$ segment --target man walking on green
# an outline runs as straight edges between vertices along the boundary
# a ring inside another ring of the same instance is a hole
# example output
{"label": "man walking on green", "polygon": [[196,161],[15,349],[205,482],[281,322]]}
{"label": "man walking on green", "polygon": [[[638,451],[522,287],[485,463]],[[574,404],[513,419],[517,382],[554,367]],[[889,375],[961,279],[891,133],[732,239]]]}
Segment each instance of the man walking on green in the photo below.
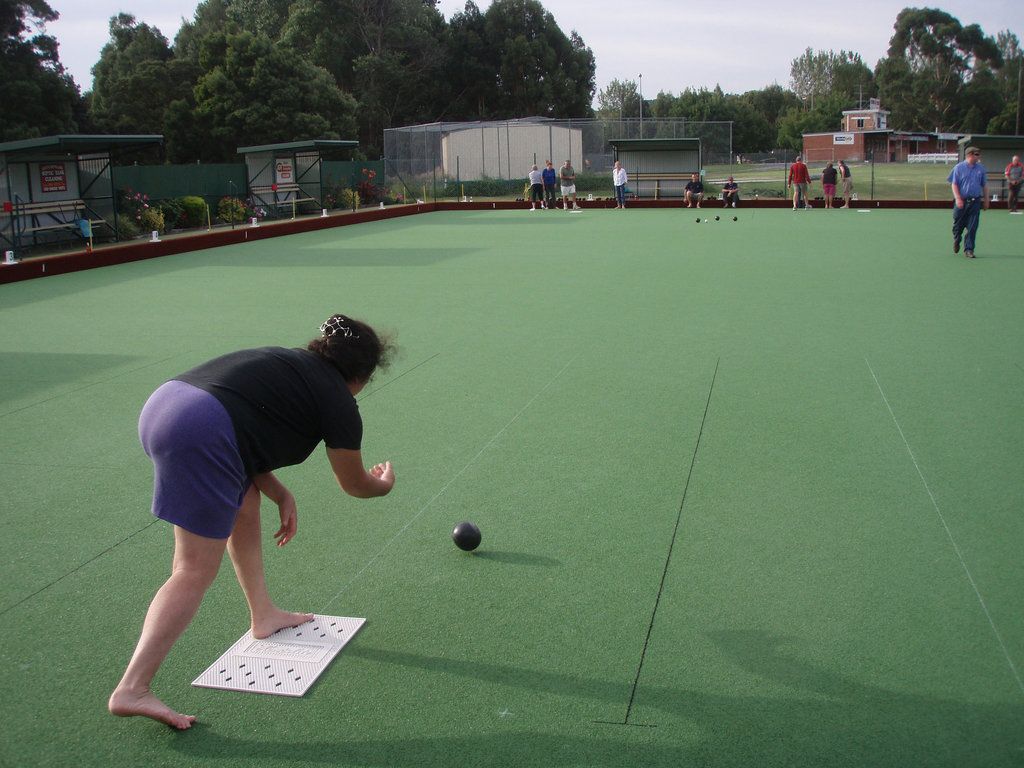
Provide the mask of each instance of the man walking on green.
{"label": "man walking on green", "polygon": [[977,147],[971,146],[966,149],[965,160],[955,166],[948,177],[955,200],[953,229],[954,253],[959,253],[962,239],[966,258],[975,258],[974,250],[981,209],[989,207],[986,171],[980,162],[981,152]]}

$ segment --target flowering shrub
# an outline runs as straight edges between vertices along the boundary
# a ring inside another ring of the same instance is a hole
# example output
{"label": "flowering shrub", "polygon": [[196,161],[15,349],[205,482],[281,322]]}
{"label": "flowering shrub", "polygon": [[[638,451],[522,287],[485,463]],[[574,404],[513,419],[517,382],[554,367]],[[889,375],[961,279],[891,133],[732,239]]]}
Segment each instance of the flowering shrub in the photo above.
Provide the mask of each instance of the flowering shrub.
{"label": "flowering shrub", "polygon": [[335,184],[325,198],[326,207],[329,209],[342,209],[355,210],[361,201],[358,197],[358,193],[355,189],[348,188],[339,184]]}
{"label": "flowering shrub", "polygon": [[[128,189],[121,192],[120,212],[118,216],[120,230],[128,230],[129,228],[121,224],[122,220],[126,225],[129,221],[139,232],[146,233],[157,231],[163,233],[168,225],[173,226],[175,221],[166,221],[163,210],[158,206],[150,202],[148,195]],[[177,218],[172,215],[172,219]]]}
{"label": "flowering shrub", "polygon": [[165,232],[165,217],[163,212],[159,208],[147,207],[141,213],[138,220],[140,226],[143,232],[149,232],[156,231],[161,233]]}
{"label": "flowering shrub", "polygon": [[351,209],[356,209],[358,206],[360,201],[358,192],[350,189],[341,189],[338,199],[338,202],[341,207]]}
{"label": "flowering shrub", "polygon": [[141,226],[142,218],[142,214],[150,208],[148,195],[128,189],[122,191],[122,198],[120,207],[120,211],[139,226]]}
{"label": "flowering shrub", "polygon": [[357,186],[357,190],[360,202],[370,204],[375,203],[380,196],[380,192],[374,181],[377,172],[371,170],[363,169],[360,181]]}
{"label": "flowering shrub", "polygon": [[266,209],[261,206],[257,206],[255,202],[250,198],[246,198],[244,205],[246,218],[250,218],[255,217],[261,219],[267,215]]}
{"label": "flowering shrub", "polygon": [[221,199],[217,206],[217,213],[221,220],[227,223],[240,223],[245,221],[246,217],[246,208],[242,201],[235,197],[228,196]]}

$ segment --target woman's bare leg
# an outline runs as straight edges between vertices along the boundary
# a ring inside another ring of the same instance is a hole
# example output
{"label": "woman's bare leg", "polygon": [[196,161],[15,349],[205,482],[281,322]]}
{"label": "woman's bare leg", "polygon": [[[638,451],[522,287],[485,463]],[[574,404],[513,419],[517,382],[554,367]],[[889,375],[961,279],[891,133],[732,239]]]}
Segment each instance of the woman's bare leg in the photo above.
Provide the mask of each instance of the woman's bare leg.
{"label": "woman's bare leg", "polygon": [[250,609],[252,634],[256,638],[266,638],[283,628],[297,626],[313,619],[313,614],[288,612],[277,608],[270,598],[265,578],[262,547],[260,515],[260,492],[252,485],[246,495],[227,543],[227,549]]}
{"label": "woman's bare leg", "polygon": [[108,707],[113,714],[121,716],[147,716],[179,729],[188,729],[196,718],[175,712],[151,693],[150,686],[157,671],[171,649],[193,618],[206,591],[216,576],[225,551],[225,540],[203,537],[175,526],[175,549],[171,576],[159,590],[150,605],[136,649],[122,678],[109,700]]}

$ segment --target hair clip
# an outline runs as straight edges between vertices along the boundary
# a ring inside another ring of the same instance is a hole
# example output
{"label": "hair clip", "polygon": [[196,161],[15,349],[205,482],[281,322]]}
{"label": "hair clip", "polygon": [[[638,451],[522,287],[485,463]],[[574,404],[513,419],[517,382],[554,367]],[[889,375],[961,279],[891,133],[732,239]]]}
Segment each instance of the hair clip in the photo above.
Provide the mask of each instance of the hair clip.
{"label": "hair clip", "polygon": [[346,338],[359,339],[358,334],[355,334],[349,325],[352,321],[342,315],[334,315],[320,326],[320,331],[325,337],[330,338],[338,334]]}

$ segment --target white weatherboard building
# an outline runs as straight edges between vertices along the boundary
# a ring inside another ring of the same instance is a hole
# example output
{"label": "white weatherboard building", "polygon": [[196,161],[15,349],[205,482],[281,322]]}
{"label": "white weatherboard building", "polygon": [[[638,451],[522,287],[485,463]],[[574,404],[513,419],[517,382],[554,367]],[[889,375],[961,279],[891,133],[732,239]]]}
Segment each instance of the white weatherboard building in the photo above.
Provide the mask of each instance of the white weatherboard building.
{"label": "white weatherboard building", "polygon": [[464,180],[525,178],[534,163],[541,169],[549,158],[557,169],[568,159],[581,172],[583,161],[583,138],[581,129],[566,127],[550,121],[523,120],[486,123],[465,123],[448,125],[441,138],[441,170],[446,178]]}

